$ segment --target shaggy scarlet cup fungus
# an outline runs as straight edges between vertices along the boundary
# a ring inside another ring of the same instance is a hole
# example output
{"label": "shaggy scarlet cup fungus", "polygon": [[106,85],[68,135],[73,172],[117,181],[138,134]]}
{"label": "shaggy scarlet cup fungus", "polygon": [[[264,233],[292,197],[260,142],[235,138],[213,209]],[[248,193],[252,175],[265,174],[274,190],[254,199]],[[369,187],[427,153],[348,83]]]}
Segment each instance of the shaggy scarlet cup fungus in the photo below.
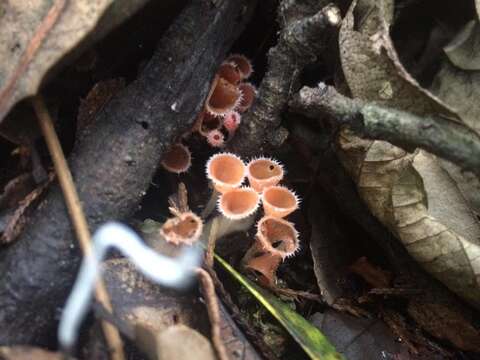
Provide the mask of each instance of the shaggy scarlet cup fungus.
{"label": "shaggy scarlet cup fungus", "polygon": [[238,105],[238,111],[243,112],[247,111],[252,105],[254,101],[257,94],[257,91],[255,87],[250,83],[241,83],[238,87],[241,92],[242,95],[240,103]]}
{"label": "shaggy scarlet cup fungus", "polygon": [[230,134],[233,134],[241,123],[241,115],[236,111],[229,111],[225,116],[223,121],[223,125]]}
{"label": "shaggy scarlet cup fungus", "polygon": [[214,115],[219,116],[223,116],[230,111],[234,110],[238,106],[240,102],[242,97],[242,93],[237,86],[233,85],[226,80],[217,76],[214,81],[209,95],[207,99],[205,107],[207,111]]}
{"label": "shaggy scarlet cup fungus", "polygon": [[213,130],[209,132],[208,132],[206,137],[208,142],[210,146],[215,147],[222,147],[224,144],[224,136],[222,132],[218,130]]}
{"label": "shaggy scarlet cup fungus", "polygon": [[273,186],[278,184],[283,178],[284,174],[284,170],[282,165],[277,161],[273,159],[264,157],[260,157],[250,161],[247,166],[247,175],[249,182],[250,186],[260,193],[267,187]]}
{"label": "shaggy scarlet cup fungus", "polygon": [[280,255],[283,259],[293,255],[298,251],[299,247],[298,231],[297,231],[292,223],[282,219],[270,216],[265,216],[257,223],[257,232],[256,236],[258,240],[254,245],[257,249],[267,251],[273,254]]}
{"label": "shaggy scarlet cup fungus", "polygon": [[189,149],[185,145],[178,143],[171,146],[169,150],[164,154],[161,161],[161,165],[167,170],[174,173],[179,174],[185,172],[190,168],[191,164],[191,154]]}
{"label": "shaggy scarlet cup fungus", "polygon": [[249,271],[255,274],[259,281],[262,285],[271,287],[275,285],[276,281],[276,272],[282,260],[283,260],[281,256],[275,253],[257,251],[253,254],[247,254],[244,260],[244,265],[245,270]]}
{"label": "shaggy scarlet cup fungus", "polygon": [[221,214],[227,218],[233,220],[237,220],[245,218],[253,214],[258,209],[260,198],[256,191],[249,187],[243,187],[241,188],[234,188],[222,194],[218,201],[218,209]]}
{"label": "shaggy scarlet cup fungus", "polygon": [[294,211],[298,209],[299,205],[299,198],[294,192],[283,186],[276,185],[264,188],[262,195],[263,208],[266,215],[269,215],[274,217],[281,218],[285,217]]}
{"label": "shaggy scarlet cup fungus", "polygon": [[238,68],[235,63],[231,62],[223,62],[220,66],[217,72],[217,75],[222,78],[228,81],[230,84],[237,85],[239,84],[242,78],[242,76]]}
{"label": "shaggy scarlet cup fungus", "polygon": [[183,244],[191,245],[199,239],[202,232],[203,224],[202,220],[197,215],[190,211],[178,214],[174,217],[167,220],[160,229],[161,236],[165,238],[166,241],[176,245]]}
{"label": "shaggy scarlet cup fungus", "polygon": [[239,54],[232,54],[227,58],[227,60],[225,61],[234,63],[238,68],[241,74],[242,79],[246,79],[250,77],[253,72],[253,68],[251,63],[249,59],[243,55]]}
{"label": "shaggy scarlet cup fungus", "polygon": [[219,153],[211,156],[206,165],[207,178],[212,182],[216,190],[222,193],[240,186],[245,179],[246,169],[244,162],[237,156],[231,153]]}

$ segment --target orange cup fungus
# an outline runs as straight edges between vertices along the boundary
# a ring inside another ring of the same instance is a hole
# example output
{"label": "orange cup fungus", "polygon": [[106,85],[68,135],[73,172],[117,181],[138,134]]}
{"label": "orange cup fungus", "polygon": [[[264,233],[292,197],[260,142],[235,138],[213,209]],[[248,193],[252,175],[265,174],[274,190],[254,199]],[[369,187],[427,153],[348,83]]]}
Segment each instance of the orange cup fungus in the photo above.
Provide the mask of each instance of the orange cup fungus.
{"label": "orange cup fungus", "polygon": [[263,208],[266,215],[269,215],[274,217],[281,218],[285,217],[294,211],[298,209],[299,205],[299,200],[297,196],[294,192],[283,186],[276,185],[268,187],[263,190],[262,197]]}
{"label": "orange cup fungus", "polygon": [[212,156],[208,161],[206,167],[207,178],[212,182],[216,190],[222,193],[224,193],[229,190],[239,187],[244,181],[246,173],[246,167],[243,161],[236,155],[229,153],[219,153]]}
{"label": "orange cup fungus", "polygon": [[225,128],[230,134],[235,132],[241,122],[241,115],[236,111],[229,111],[225,116],[223,120],[223,125]]}
{"label": "orange cup fungus", "polygon": [[271,287],[275,285],[276,281],[276,273],[277,269],[283,259],[280,255],[268,252],[257,251],[254,253],[245,255],[244,265],[244,269],[253,273],[257,277],[259,281],[262,285]]}
{"label": "orange cup fungus", "polygon": [[256,246],[273,254],[281,255],[282,259],[293,255],[299,250],[299,243],[298,232],[292,223],[285,220],[266,215],[257,223],[257,233],[256,235],[258,240]]}
{"label": "orange cup fungus", "polygon": [[180,213],[176,216],[167,220],[160,229],[160,234],[164,237],[166,241],[176,245],[183,244],[191,245],[199,239],[202,232],[203,224],[202,220],[197,215],[190,211],[184,213]]}
{"label": "orange cup fungus", "polygon": [[234,63],[236,65],[240,72],[242,79],[246,79],[250,77],[253,72],[253,68],[251,63],[249,59],[243,55],[239,54],[232,54],[227,58],[227,60],[225,61]]}
{"label": "orange cup fungus", "polygon": [[259,157],[250,161],[247,166],[247,177],[252,188],[261,193],[266,187],[277,185],[283,178],[284,174],[284,170],[282,165],[277,161],[273,159],[263,157]]}
{"label": "orange cup fungus", "polygon": [[207,99],[205,107],[207,111],[214,115],[219,116],[223,116],[230,111],[236,109],[239,104],[241,100],[242,94],[238,87],[230,83],[226,80],[218,76],[217,75],[214,81],[209,95]]}
{"label": "orange cup fungus", "polygon": [[171,146],[169,150],[164,154],[161,160],[161,165],[167,170],[174,173],[179,174],[185,172],[190,168],[191,164],[191,154],[189,149],[185,145],[178,143]]}
{"label": "orange cup fungus", "polygon": [[260,198],[256,191],[249,187],[243,187],[231,189],[220,196],[218,202],[218,209],[221,214],[227,218],[233,220],[237,220],[245,218],[253,214],[258,209]]}
{"label": "orange cup fungus", "polygon": [[247,111],[252,105],[254,101],[257,94],[257,91],[255,87],[250,83],[246,82],[238,85],[238,87],[241,92],[241,99],[238,105],[238,111],[243,112]]}
{"label": "orange cup fungus", "polygon": [[206,137],[210,131],[220,129],[222,126],[222,118],[214,115],[204,110],[200,115],[198,121],[197,119],[196,129],[201,135]]}

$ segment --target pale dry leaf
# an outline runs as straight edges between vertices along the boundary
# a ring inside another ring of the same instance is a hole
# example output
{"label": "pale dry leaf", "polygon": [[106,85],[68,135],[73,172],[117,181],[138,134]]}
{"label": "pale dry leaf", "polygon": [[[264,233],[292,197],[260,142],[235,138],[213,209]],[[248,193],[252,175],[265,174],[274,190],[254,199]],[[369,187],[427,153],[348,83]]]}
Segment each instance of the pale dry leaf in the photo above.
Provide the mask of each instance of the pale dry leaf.
{"label": "pale dry leaf", "polygon": [[480,226],[454,182],[438,163],[433,155],[421,151],[415,158],[412,167],[405,171],[393,186],[392,193],[392,201],[395,223],[395,231],[409,252],[426,270],[439,279],[448,287],[477,307],[480,307]]}
{"label": "pale dry leaf", "polygon": [[[0,59],[5,60],[0,62],[0,123],[16,102],[24,98],[36,94],[46,74],[51,71],[52,67],[75,49],[80,44],[85,47],[86,42],[81,42],[89,35],[89,41],[96,40],[132,14],[145,4],[146,0],[136,1],[124,0],[120,1],[106,0],[34,0],[30,1],[18,0],[12,0],[6,2],[2,2],[0,10]],[[90,34],[96,27],[101,18],[101,31],[92,35]],[[110,7],[116,11],[111,11],[109,17],[102,17]]]}
{"label": "pale dry leaf", "polygon": [[[444,101],[454,107],[461,116],[465,123],[480,134],[480,103],[477,101],[480,96],[480,71],[464,70],[455,66],[447,59],[442,63],[440,71],[437,74],[431,87],[431,91]],[[454,179],[472,209],[480,216],[480,180],[473,174],[462,171],[457,165],[446,161],[440,160],[442,165]],[[476,51],[472,48],[470,53],[474,55],[475,61],[480,62],[480,51]],[[477,32],[480,26],[476,25]]]}
{"label": "pale dry leaf", "polygon": [[476,20],[470,20],[450,42],[447,46],[446,45],[443,49],[445,53],[453,64],[460,69],[465,70],[480,70],[480,58],[478,55],[480,51],[480,23]]}
{"label": "pale dry leaf", "polygon": [[[414,172],[412,162],[416,157],[416,153],[408,153],[386,142],[360,139],[344,131],[339,139],[340,149],[340,158],[357,184],[359,193],[375,216],[394,233],[399,237],[413,256],[433,275],[443,282],[452,290],[473,304],[480,307],[479,297],[476,291],[465,291],[470,286],[478,286],[475,277],[479,275],[475,263],[479,261],[476,246],[472,246],[479,238],[473,239],[474,233],[462,235],[456,233],[457,228],[449,228],[449,223],[442,223],[440,219],[434,220],[446,229],[444,233],[433,232],[428,223],[423,224],[413,233],[406,231],[410,229],[400,226],[415,218],[421,219],[428,206],[428,192],[434,190],[446,194],[456,190],[455,183],[435,179],[431,173],[428,183],[424,183],[421,176],[416,177],[402,196],[403,205],[395,206],[393,192],[404,177]],[[460,124],[460,119],[456,112],[433,95],[419,86],[400,64],[388,34],[388,25],[382,13],[382,6],[376,6],[368,14],[375,19],[370,21],[364,19],[361,24],[356,24],[354,15],[355,1],[348,12],[340,31],[340,45],[342,65],[348,85],[353,97],[398,109],[411,112],[421,116],[428,115],[442,116]],[[460,197],[451,209],[456,215],[449,214],[448,217],[457,219],[465,215],[466,202]],[[420,237],[424,240],[419,243],[423,246],[423,252],[408,244],[415,242]],[[453,249],[461,249],[466,253],[462,256]],[[452,234],[451,239],[445,240],[444,234]],[[378,30],[373,29],[370,24],[378,24]],[[471,211],[468,220],[475,221]],[[390,1],[386,0],[378,4],[386,4]],[[401,212],[403,206],[409,211]],[[365,33],[362,24],[366,24]],[[439,250],[442,256],[438,258]],[[434,185],[433,189],[426,188]],[[469,229],[475,228],[470,224]]]}

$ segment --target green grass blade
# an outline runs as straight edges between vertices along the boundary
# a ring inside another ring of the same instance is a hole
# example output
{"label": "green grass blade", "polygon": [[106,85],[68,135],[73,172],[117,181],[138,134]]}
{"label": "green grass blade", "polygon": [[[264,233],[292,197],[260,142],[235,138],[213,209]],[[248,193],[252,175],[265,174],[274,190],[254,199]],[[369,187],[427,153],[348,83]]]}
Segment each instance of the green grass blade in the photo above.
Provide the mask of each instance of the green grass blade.
{"label": "green grass blade", "polygon": [[309,322],[276,297],[268,292],[262,289],[244,277],[219,256],[215,255],[216,260],[266,308],[279,322],[312,359],[319,360],[332,360],[343,359],[343,356],[337,352],[335,348],[321,332]]}

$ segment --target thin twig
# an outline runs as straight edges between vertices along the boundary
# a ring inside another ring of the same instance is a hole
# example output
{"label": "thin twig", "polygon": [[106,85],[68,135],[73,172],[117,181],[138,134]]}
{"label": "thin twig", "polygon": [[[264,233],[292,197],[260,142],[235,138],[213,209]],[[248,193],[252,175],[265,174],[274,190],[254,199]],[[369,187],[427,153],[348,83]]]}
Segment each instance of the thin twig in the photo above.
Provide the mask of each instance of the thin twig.
{"label": "thin twig", "polygon": [[[74,230],[84,256],[90,255],[92,250],[89,228],[81,206],[74,182],[50,116],[42,97],[38,95],[32,99],[33,107],[37,115],[39,124],[48,147],[61,188]],[[112,325],[105,321],[101,322],[104,334],[111,351],[111,357],[115,360],[124,360],[123,344],[118,330]],[[97,301],[103,305],[108,311],[112,312],[112,307],[111,302],[103,281],[98,280],[96,284],[95,295]]]}
{"label": "thin twig", "polygon": [[211,331],[212,341],[214,345],[215,349],[220,360],[228,360],[229,358],[224,344],[221,338],[221,325],[220,327],[221,322],[219,306],[216,293],[215,292],[215,287],[211,277],[208,272],[203,269],[197,267],[196,271],[199,276],[202,287],[208,314],[211,326]]}
{"label": "thin twig", "polygon": [[307,116],[319,119],[323,116],[328,115],[341,125],[346,125],[361,137],[387,141],[408,151],[417,148],[421,148],[456,164],[467,171],[473,171],[480,179],[480,137],[477,133],[466,126],[438,116],[423,117],[407,112],[362,102],[356,99],[351,99],[340,94],[332,87],[322,83],[316,88],[303,87],[290,103],[291,109]]}

